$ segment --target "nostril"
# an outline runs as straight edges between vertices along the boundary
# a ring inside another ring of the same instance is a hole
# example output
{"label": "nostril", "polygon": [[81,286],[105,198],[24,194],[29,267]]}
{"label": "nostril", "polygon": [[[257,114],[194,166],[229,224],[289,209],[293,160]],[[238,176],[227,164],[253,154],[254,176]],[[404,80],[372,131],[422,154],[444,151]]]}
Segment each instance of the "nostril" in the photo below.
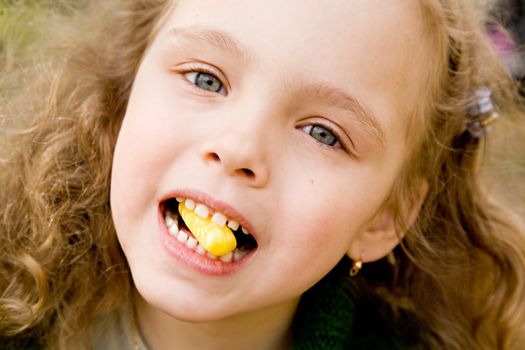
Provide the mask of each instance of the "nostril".
{"label": "nostril", "polygon": [[207,158],[211,161],[215,161],[220,162],[221,159],[220,158],[218,154],[213,152],[212,152],[208,154]]}
{"label": "nostril", "polygon": [[238,170],[243,173],[246,177],[250,178],[254,178],[255,176],[254,172],[250,169],[246,168],[243,168]]}
{"label": "nostril", "polygon": [[[228,157],[222,158],[219,152],[210,151],[205,153],[203,157],[205,162],[212,164],[218,165],[224,167],[224,168],[228,174],[237,176],[252,180],[256,178],[256,174],[251,168],[245,167],[240,167],[241,164],[236,164],[237,162]],[[244,165],[249,165],[245,163]]]}

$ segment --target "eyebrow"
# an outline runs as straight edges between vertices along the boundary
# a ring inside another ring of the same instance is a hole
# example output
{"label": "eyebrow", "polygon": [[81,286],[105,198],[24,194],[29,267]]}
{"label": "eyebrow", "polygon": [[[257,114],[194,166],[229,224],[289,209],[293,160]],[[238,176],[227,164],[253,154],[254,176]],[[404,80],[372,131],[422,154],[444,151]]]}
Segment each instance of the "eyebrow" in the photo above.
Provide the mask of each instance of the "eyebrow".
{"label": "eyebrow", "polygon": [[250,52],[250,50],[236,39],[226,32],[197,26],[193,26],[189,27],[174,27],[168,33],[174,38],[185,41],[192,44],[199,44],[207,48],[211,48],[231,53],[239,59],[240,59],[243,64],[247,64],[256,60],[254,56]]}
{"label": "eyebrow", "polygon": [[313,81],[305,83],[299,83],[298,89],[306,94],[315,96],[319,99],[327,102],[331,105],[344,110],[349,111],[351,115],[356,116],[355,120],[364,127],[366,133],[378,141],[381,146],[384,146],[385,135],[384,130],[379,121],[379,120],[372,111],[360,102],[358,98],[352,96],[342,89],[325,82]]}
{"label": "eyebrow", "polygon": [[[294,87],[305,94],[317,97],[320,100],[326,101],[331,105],[344,110],[348,111],[353,115],[358,117],[354,119],[363,126],[368,134],[384,146],[385,133],[378,119],[372,111],[360,102],[358,98],[354,97],[339,87],[334,86],[327,82],[319,81],[311,81],[304,83],[300,83],[298,87],[294,81]],[[247,65],[257,60],[256,56],[250,52],[250,50],[227,32],[199,26],[191,26],[189,27],[175,27],[169,30],[169,34],[174,38],[185,41],[193,45],[198,44],[203,46],[232,54],[238,58],[243,64]]]}

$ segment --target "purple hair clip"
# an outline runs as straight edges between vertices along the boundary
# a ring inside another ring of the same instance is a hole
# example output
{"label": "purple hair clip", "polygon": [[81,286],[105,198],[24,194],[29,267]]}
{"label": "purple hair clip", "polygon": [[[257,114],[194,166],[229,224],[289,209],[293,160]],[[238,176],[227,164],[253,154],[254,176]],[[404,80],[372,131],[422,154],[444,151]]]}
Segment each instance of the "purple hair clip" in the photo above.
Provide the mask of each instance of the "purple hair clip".
{"label": "purple hair clip", "polygon": [[488,87],[480,87],[475,89],[475,99],[473,103],[470,107],[468,113],[470,117],[466,124],[467,131],[475,138],[480,138],[486,135],[487,128],[491,123],[499,117],[498,113],[496,111],[491,98],[492,92]]}

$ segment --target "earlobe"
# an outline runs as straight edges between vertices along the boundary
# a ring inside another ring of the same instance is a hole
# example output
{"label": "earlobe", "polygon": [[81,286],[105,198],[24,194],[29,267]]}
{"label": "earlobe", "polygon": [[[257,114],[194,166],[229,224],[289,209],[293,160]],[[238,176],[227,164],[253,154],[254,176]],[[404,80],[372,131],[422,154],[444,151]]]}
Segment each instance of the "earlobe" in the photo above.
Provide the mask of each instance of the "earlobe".
{"label": "earlobe", "polygon": [[[392,207],[386,206],[379,211],[365,228],[358,235],[354,240],[346,254],[354,261],[362,260],[364,262],[370,262],[378,260],[388,255],[400,242],[408,230],[414,223],[420,211],[428,190],[428,184],[422,183],[416,196],[406,200],[401,204],[405,206],[404,210],[394,211]],[[402,217],[403,229],[400,228],[396,219],[396,212],[401,213]]]}
{"label": "earlobe", "polygon": [[379,260],[385,256],[399,244],[401,236],[397,235],[394,217],[391,211],[385,209],[375,216],[371,223],[362,231],[359,234],[352,243],[347,253],[350,258],[355,261],[361,260],[364,262],[369,262]]}

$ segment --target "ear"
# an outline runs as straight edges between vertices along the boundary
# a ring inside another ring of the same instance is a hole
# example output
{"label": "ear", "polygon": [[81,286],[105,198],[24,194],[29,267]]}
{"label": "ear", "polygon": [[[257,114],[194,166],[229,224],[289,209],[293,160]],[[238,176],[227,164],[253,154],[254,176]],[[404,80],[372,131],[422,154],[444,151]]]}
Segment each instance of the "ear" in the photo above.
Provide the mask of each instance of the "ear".
{"label": "ear", "polygon": [[401,204],[405,210],[398,211],[403,213],[402,221],[405,228],[402,232],[398,232],[397,222],[392,206],[386,206],[377,213],[370,222],[355,238],[352,242],[346,254],[354,261],[370,262],[378,260],[388,255],[400,242],[408,230],[415,222],[428,191],[428,185],[426,181],[419,186],[419,189],[413,197],[404,199]]}

